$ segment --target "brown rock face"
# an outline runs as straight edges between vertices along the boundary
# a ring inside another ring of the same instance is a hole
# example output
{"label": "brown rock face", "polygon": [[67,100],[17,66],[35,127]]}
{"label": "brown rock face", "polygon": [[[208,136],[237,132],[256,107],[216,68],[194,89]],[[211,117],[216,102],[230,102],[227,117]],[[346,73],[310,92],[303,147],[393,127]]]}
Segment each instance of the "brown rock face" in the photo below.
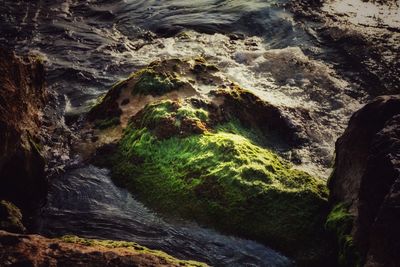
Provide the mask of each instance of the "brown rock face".
{"label": "brown rock face", "polygon": [[331,199],[333,203],[343,202],[349,204],[349,213],[354,216],[353,226],[351,233],[357,250],[361,257],[361,263],[365,263],[365,266],[400,266],[400,231],[399,227],[400,223],[400,95],[379,97],[354,114],[351,119],[348,127],[343,135],[336,143],[336,155],[335,170],[329,182],[329,187],[331,191]]}
{"label": "brown rock face", "polygon": [[44,68],[37,58],[18,58],[13,54],[0,49],[0,199],[6,199],[11,201],[24,210],[29,209],[45,197],[47,184],[44,172],[45,162],[40,153],[37,137],[41,126],[40,124],[41,112],[48,98],[44,85]]}
{"label": "brown rock face", "polygon": [[65,242],[59,239],[50,239],[37,235],[22,235],[12,234],[4,231],[0,231],[0,266],[66,266],[103,267],[108,266],[112,267],[145,266],[191,266],[204,267],[208,265],[195,262],[179,260],[159,251],[153,251],[137,245],[133,246],[125,242],[121,246],[117,245],[118,241],[112,244],[116,247],[110,247],[97,244],[89,244],[94,240],[85,240],[86,243],[82,244],[73,242]]}

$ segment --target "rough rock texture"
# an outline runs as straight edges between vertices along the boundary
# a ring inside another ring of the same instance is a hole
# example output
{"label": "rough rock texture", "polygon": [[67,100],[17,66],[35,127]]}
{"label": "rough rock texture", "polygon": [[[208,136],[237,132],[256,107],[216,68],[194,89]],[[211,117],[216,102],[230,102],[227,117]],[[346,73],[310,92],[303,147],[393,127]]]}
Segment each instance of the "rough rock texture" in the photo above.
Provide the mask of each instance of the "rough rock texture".
{"label": "rough rock texture", "polygon": [[44,67],[38,59],[33,57],[18,58],[14,55],[3,50],[0,50],[0,159],[0,199],[7,199],[14,203],[22,209],[27,210],[38,204],[46,196],[47,186],[45,175],[45,161],[40,152],[40,146],[38,142],[38,135],[41,125],[41,112],[45,105],[48,97],[45,87]]}
{"label": "rough rock texture", "polygon": [[331,203],[343,203],[348,207],[347,212],[354,218],[349,234],[353,240],[356,252],[359,254],[361,263],[365,263],[365,266],[400,266],[400,257],[398,253],[400,249],[400,163],[400,95],[379,97],[354,114],[350,120],[349,125],[342,137],[336,142],[336,154],[335,169],[329,181]]}
{"label": "rough rock texture", "polygon": [[281,139],[276,141],[284,142],[292,146],[297,146],[307,141],[301,137],[301,130],[283,115],[282,111],[277,107],[261,99],[249,91],[244,90],[237,86],[232,86],[232,90],[220,90],[212,92],[213,96],[222,102],[219,113],[223,118],[223,120],[228,121],[233,119],[237,119],[243,124],[250,128],[255,128],[260,129],[268,138]]}
{"label": "rough rock texture", "polygon": [[22,215],[20,211],[16,206],[11,203],[7,201],[2,200],[1,202],[0,200],[0,229],[3,229],[8,231],[13,232],[21,233],[25,231],[25,227],[23,226],[22,219]]}
{"label": "rough rock texture", "polygon": [[0,231],[0,265],[5,267],[8,266],[30,266],[34,267],[43,266],[73,266],[96,267],[110,266],[114,267],[131,266],[207,266],[197,262],[179,260],[159,251],[154,251],[138,245],[134,243],[124,242],[109,242],[76,238],[77,237],[71,237],[60,239],[50,239],[37,235],[22,235],[12,234],[4,231]]}
{"label": "rough rock texture", "polygon": [[[348,70],[352,72],[356,70],[362,79],[356,81],[362,84],[369,95],[378,96],[384,94],[395,94],[399,92],[400,88],[400,57],[400,25],[386,25],[384,14],[398,14],[398,1],[392,0],[362,1],[374,3],[374,7],[369,6],[368,9],[373,9],[380,10],[378,17],[374,15],[369,15],[375,20],[359,20],[359,17],[363,17],[363,9],[357,7],[360,3],[354,3],[354,9],[350,4],[347,12],[341,12],[337,10],[335,6],[340,0],[293,0],[288,2],[288,9],[295,14],[298,21],[304,21],[307,28],[311,28],[310,32],[312,36],[323,42],[326,45],[334,48],[342,55],[345,61],[343,65],[347,66],[344,71]],[[385,12],[390,8],[391,12]]]}

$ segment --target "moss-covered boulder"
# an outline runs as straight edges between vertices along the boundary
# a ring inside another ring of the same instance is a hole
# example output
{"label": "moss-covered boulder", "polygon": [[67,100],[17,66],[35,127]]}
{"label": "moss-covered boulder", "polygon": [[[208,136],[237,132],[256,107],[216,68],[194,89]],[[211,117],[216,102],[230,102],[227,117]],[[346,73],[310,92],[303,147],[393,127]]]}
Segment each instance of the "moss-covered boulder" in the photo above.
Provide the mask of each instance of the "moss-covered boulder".
{"label": "moss-covered boulder", "polygon": [[330,200],[332,207],[332,211],[328,217],[327,226],[336,235],[339,249],[338,258],[338,266],[350,267],[357,266],[400,266],[400,171],[400,95],[378,97],[353,114],[345,131],[336,143],[336,150],[335,169],[328,183],[330,191]]}
{"label": "moss-covered boulder", "polygon": [[[280,250],[292,257],[302,266],[329,266],[328,259],[331,254],[331,245],[325,234],[324,225],[327,213],[327,188],[323,181],[295,168],[271,149],[270,143],[281,142],[288,146],[297,144],[296,129],[283,115],[278,108],[262,100],[250,92],[217,75],[218,70],[201,60],[189,61],[169,60],[150,65],[152,78],[159,70],[164,77],[148,82],[149,76],[141,77],[148,69],[140,71],[112,89],[109,93],[121,87],[116,103],[121,110],[121,138],[116,144],[104,146],[99,150],[95,162],[111,167],[114,181],[130,190],[149,206],[167,215],[179,216],[225,232],[256,240]],[[92,112],[98,112],[99,108],[106,110],[110,100],[107,96]],[[177,87],[171,85],[171,79],[178,76],[182,83]],[[185,87],[189,90],[187,94],[171,94],[170,90],[181,92]],[[136,91],[141,78],[147,86]],[[202,91],[206,83],[208,90]],[[165,87],[160,83],[167,80]],[[105,115],[104,120],[111,119]]]}

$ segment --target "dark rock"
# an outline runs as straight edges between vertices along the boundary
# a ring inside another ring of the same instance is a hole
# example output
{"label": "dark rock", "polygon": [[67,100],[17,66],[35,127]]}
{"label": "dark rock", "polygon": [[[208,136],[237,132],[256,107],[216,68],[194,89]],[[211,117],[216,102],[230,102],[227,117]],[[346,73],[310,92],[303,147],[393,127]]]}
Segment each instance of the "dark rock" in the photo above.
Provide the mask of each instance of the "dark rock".
{"label": "dark rock", "polygon": [[349,125],[342,137],[336,142],[336,154],[335,169],[329,182],[331,203],[345,203],[348,208],[348,212],[353,218],[353,223],[349,235],[353,238],[356,251],[360,256],[360,262],[366,266],[400,266],[400,231],[399,227],[400,223],[400,103],[400,95],[379,97],[354,114],[350,120]]}
{"label": "dark rock", "polygon": [[41,126],[41,113],[48,99],[48,94],[45,89],[44,71],[44,67],[40,60],[34,57],[18,58],[13,54],[0,49],[0,162],[0,199],[6,199],[14,203],[24,211],[30,210],[32,208],[38,206],[45,197],[47,192],[47,181],[45,175],[45,162],[40,150],[40,141],[39,134]]}
{"label": "dark rock", "polygon": [[12,232],[21,233],[25,231],[25,227],[23,226],[22,219],[22,215],[20,211],[16,206],[11,203],[7,201],[2,200],[1,202],[0,200],[0,229],[3,229]]}
{"label": "dark rock", "polygon": [[8,233],[4,231],[0,231],[0,266],[82,266],[87,267],[108,266],[112,267],[145,266],[163,266],[204,267],[208,265],[199,262],[179,260],[162,252],[150,250],[135,243],[113,241],[84,239],[76,237],[72,237],[68,240],[64,239],[50,239],[37,235],[31,235],[27,236]]}
{"label": "dark rock", "polygon": [[305,140],[300,137],[300,131],[282,112],[278,107],[262,100],[254,94],[237,86],[233,85],[231,90],[220,90],[212,92],[213,95],[221,99],[224,103],[218,108],[220,109],[219,114],[227,120],[237,119],[244,125],[249,128],[253,128],[260,129],[268,138],[279,139],[278,141],[295,146],[302,144]]}

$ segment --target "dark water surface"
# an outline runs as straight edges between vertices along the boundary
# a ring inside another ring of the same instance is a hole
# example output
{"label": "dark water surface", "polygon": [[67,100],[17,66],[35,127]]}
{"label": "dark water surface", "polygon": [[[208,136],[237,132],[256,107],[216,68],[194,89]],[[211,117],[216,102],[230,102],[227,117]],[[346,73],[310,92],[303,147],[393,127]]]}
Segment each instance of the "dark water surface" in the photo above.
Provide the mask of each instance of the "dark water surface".
{"label": "dark water surface", "polygon": [[[293,123],[298,124],[310,142],[299,148],[281,152],[283,156],[290,160],[294,157],[303,159],[297,167],[324,178],[328,176],[336,138],[342,133],[350,114],[360,106],[361,98],[352,97],[357,87],[335,71],[333,51],[322,46],[307,26],[296,24],[292,16],[280,6],[285,1],[253,0],[189,0],[120,0],[14,1],[2,0],[0,7],[0,45],[12,48],[21,53],[39,54],[47,66],[49,88],[58,94],[61,113],[83,113],[93,101],[114,83],[141,67],[161,58],[202,56],[219,67],[225,75],[283,110]],[[54,180],[48,202],[44,210],[41,232],[50,235],[74,234],[92,237],[131,240],[153,248],[160,249],[182,258],[203,260],[217,266],[289,266],[290,261],[265,246],[249,241],[224,236],[213,231],[180,222],[167,223],[131,197],[129,193],[116,187],[111,183],[107,171],[90,166],[71,170]]]}
{"label": "dark water surface", "polygon": [[135,241],[142,245],[155,249],[159,249],[183,259],[193,259],[205,262],[215,266],[291,266],[291,262],[287,258],[268,248],[255,242],[222,235],[212,230],[202,228],[193,224],[182,222],[167,222],[150,211],[139,202],[132,198],[130,193],[115,186],[110,179],[107,170],[97,168],[93,166],[88,166],[69,171],[61,177],[55,180],[52,186],[48,204],[44,212],[45,220],[42,221],[41,232],[46,235],[57,236],[71,233],[82,236],[98,238],[114,239]]}

